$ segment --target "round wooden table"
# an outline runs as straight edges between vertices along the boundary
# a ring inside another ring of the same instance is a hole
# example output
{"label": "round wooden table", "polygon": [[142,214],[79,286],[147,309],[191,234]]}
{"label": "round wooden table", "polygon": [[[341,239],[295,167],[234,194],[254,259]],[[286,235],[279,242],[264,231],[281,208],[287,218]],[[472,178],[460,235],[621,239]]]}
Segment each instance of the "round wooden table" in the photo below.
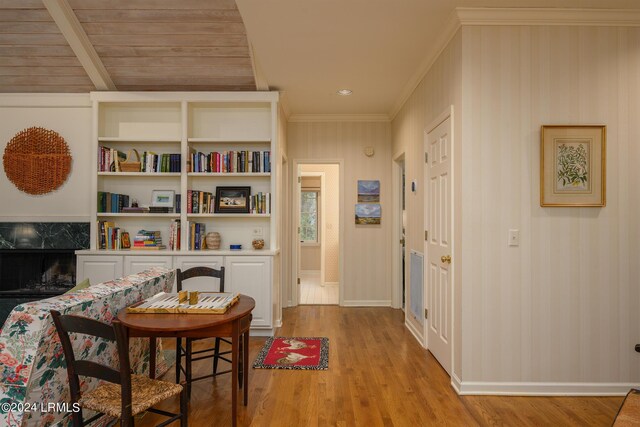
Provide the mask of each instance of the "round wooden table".
{"label": "round wooden table", "polygon": [[248,404],[248,364],[249,334],[251,319],[251,313],[255,306],[254,298],[244,295],[240,295],[239,301],[224,314],[129,313],[125,310],[120,311],[117,318],[127,329],[130,337],[150,337],[150,377],[154,378],[156,369],[156,337],[180,337],[197,338],[230,337],[232,344],[232,424],[236,426],[238,377],[239,345],[240,339],[244,339],[243,348],[243,366],[244,406]]}

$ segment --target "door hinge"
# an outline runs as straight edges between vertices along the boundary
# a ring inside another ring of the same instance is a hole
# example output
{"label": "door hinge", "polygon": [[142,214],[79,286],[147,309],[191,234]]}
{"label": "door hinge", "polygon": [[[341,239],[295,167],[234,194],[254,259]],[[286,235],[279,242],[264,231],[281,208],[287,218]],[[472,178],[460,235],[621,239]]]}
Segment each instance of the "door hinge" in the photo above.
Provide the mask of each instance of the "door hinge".
{"label": "door hinge", "polygon": [[425,309],[425,314],[424,312],[425,316],[425,319],[428,319],[428,309]]}
{"label": "door hinge", "polygon": [[297,279],[297,284],[301,284],[301,281],[299,277]]}
{"label": "door hinge", "polygon": [[429,231],[425,230],[425,235],[424,237],[425,241],[428,241],[428,232]]}
{"label": "door hinge", "polygon": [[299,175],[298,179],[298,183],[301,183],[301,178]]}
{"label": "door hinge", "polygon": [[299,235],[301,231],[300,227],[298,227],[297,230],[298,235]]}
{"label": "door hinge", "polygon": [[425,163],[428,163],[428,154],[429,153],[425,152]]}

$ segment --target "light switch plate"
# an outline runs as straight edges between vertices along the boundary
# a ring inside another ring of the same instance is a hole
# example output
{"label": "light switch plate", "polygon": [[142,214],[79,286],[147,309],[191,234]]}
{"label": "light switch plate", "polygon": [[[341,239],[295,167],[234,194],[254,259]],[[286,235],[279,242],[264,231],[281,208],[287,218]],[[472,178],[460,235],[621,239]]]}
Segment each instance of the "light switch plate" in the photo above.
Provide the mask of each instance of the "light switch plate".
{"label": "light switch plate", "polygon": [[511,246],[519,246],[520,241],[520,237],[519,230],[517,229],[509,229],[508,234],[508,245]]}
{"label": "light switch plate", "polygon": [[254,238],[257,237],[263,237],[263,228],[261,227],[254,227],[252,230],[252,235]]}

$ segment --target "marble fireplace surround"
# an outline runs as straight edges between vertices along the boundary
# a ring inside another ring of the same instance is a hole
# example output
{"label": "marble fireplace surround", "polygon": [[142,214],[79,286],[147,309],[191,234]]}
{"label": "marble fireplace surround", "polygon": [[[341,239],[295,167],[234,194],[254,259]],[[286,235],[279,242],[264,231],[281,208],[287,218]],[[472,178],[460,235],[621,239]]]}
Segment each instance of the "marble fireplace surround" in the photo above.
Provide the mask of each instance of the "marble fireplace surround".
{"label": "marble fireplace surround", "polygon": [[63,222],[50,223],[2,222],[0,226],[0,298],[14,296],[38,296],[45,297],[60,294],[75,284],[75,250],[89,248],[89,223]]}

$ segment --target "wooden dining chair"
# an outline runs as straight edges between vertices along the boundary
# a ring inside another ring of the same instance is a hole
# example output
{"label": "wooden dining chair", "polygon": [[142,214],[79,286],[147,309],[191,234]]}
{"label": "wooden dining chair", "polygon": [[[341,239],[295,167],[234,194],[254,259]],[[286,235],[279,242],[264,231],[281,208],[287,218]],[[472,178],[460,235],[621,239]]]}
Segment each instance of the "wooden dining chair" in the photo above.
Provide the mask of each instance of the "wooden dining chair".
{"label": "wooden dining chair", "polygon": [[[190,397],[191,393],[191,382],[213,377],[231,372],[231,368],[223,371],[218,371],[218,362],[222,360],[231,364],[230,354],[232,349],[221,351],[221,343],[224,342],[230,345],[231,341],[225,338],[217,337],[216,336],[213,347],[209,347],[195,351],[192,350],[193,342],[201,338],[186,338],[185,346],[183,347],[181,338],[177,338],[176,347],[176,383],[180,382],[181,374],[184,373],[187,387],[187,396]],[[207,277],[212,279],[211,292],[225,292],[225,268],[216,269],[207,267],[193,267],[186,270],[177,269],[176,277],[177,289],[178,292],[182,291],[184,281],[194,278],[201,277]],[[194,378],[192,375],[192,362],[213,358],[213,364],[212,373]],[[240,386],[242,387],[242,367],[240,367],[238,374]],[[213,283],[215,278],[219,279],[217,288]],[[183,356],[185,360],[184,368],[182,362]],[[240,354],[242,354],[242,348],[240,348]]]}
{"label": "wooden dining chair", "polygon": [[[80,410],[72,413],[73,427],[87,426],[104,415],[119,418],[121,427],[134,427],[134,416],[146,411],[160,414],[170,418],[159,425],[166,425],[180,419],[180,427],[187,427],[187,401],[186,388],[179,384],[152,379],[144,375],[131,374],[129,355],[129,343],[127,329],[116,319],[111,325],[89,318],[72,315],[61,315],[58,311],[52,310],[51,314],[62,345],[67,368],[72,405],[79,404]],[[69,333],[83,334],[116,342],[119,361],[119,370],[90,360],[76,360]],[[168,398],[180,394],[180,413],[176,414],[151,407]],[[97,378],[104,382],[92,391],[81,393],[79,376]],[[87,420],[83,420],[82,408],[99,413]]]}

